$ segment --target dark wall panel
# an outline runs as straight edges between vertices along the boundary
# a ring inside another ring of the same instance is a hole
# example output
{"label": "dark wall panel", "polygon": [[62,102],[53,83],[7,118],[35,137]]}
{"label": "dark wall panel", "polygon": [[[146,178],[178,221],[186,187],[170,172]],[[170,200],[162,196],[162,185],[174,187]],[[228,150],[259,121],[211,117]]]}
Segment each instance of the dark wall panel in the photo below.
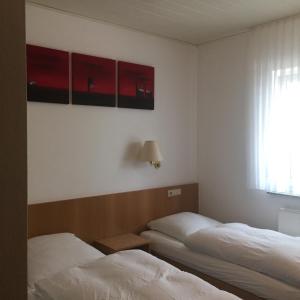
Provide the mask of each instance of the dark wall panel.
{"label": "dark wall panel", "polygon": [[26,299],[26,284],[27,246],[26,242],[27,226],[27,173],[26,134],[26,106],[25,65],[25,5],[23,0],[0,0],[0,34],[1,38],[0,47],[0,299],[11,300],[21,300]]}

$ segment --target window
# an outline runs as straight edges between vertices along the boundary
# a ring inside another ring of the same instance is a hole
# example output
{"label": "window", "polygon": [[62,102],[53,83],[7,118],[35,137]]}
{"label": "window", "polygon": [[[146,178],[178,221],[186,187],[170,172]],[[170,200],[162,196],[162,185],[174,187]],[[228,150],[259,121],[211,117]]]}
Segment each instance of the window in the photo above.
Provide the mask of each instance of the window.
{"label": "window", "polygon": [[259,136],[260,141],[259,158],[259,179],[260,187],[270,192],[295,195],[300,195],[300,86],[299,67],[280,69],[272,71],[272,78],[270,81],[271,85],[268,103],[265,107],[264,111],[258,112],[265,114],[263,123],[260,129]]}
{"label": "window", "polygon": [[251,62],[254,84],[253,89],[254,116],[253,125],[255,153],[255,171],[256,187],[270,192],[300,196],[300,15],[270,24],[257,27],[252,34]]}

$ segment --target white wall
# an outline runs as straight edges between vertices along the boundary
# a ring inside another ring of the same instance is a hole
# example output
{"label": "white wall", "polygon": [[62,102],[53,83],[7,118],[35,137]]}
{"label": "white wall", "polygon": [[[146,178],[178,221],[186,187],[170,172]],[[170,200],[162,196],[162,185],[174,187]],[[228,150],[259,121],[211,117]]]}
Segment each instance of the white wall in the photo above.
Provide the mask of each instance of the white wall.
{"label": "white wall", "polygon": [[[300,208],[300,199],[296,198],[270,195],[250,187],[248,182],[249,168],[249,104],[247,98],[247,51],[249,34],[244,34],[210,43],[197,48],[186,44],[145,34],[109,24],[94,21],[34,6],[27,5],[27,42],[64,50],[77,52],[151,65],[155,66],[155,111],[33,103],[28,103],[28,139],[29,203],[49,201],[92,195],[104,194],[152,187],[186,183],[196,181],[198,170],[200,189],[200,211],[223,221],[240,221],[261,227],[276,228],[278,209],[282,207]],[[146,139],[158,139],[165,159],[159,171],[137,160],[136,155],[138,145]],[[198,124],[197,119],[197,58],[199,54],[198,111]]]}
{"label": "white wall", "polygon": [[247,99],[247,53],[249,38],[249,32],[230,38],[224,39],[199,47],[199,99],[198,103],[199,153],[199,175],[200,199],[200,210],[208,215],[224,221],[240,221],[257,226],[277,229],[277,215],[280,207],[300,208],[300,198],[269,195],[264,192],[253,189],[249,183],[251,161],[249,160],[250,140],[249,134],[250,124],[250,103]]}
{"label": "white wall", "polygon": [[[101,23],[35,6],[27,5],[27,42],[48,47],[155,66],[155,111],[36,103],[28,103],[28,159],[29,203],[51,201],[91,195],[96,195],[161,186],[195,182],[197,178],[197,104],[196,96],[197,48],[190,45],[141,33],[105,23]],[[165,159],[160,169],[156,170],[145,163],[136,161],[137,146],[147,139],[158,139]]]}

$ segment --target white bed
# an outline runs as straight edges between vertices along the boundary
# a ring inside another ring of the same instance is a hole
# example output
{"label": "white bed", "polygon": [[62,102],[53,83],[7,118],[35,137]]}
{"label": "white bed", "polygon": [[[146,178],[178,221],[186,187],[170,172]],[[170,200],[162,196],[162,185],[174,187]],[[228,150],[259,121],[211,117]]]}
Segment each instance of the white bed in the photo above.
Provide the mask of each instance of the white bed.
{"label": "white bed", "polygon": [[[296,300],[300,300],[300,289],[278,280],[263,274],[235,264],[198,252],[187,247],[184,243],[188,237],[198,230],[197,225],[203,226],[202,216],[198,216],[199,220],[194,219],[193,225],[186,223],[186,219],[190,220],[190,215],[179,214],[181,215],[180,221],[175,215],[168,219],[164,218],[160,220],[151,222],[150,226],[156,230],[145,231],[141,235],[149,240],[151,250],[163,257],[165,257],[202,273],[218,279],[233,286],[249,292],[259,297],[274,300],[284,300],[282,299]],[[209,219],[205,218],[204,227],[219,226],[214,220],[210,223]],[[162,231],[166,233],[158,232],[157,230]]]}
{"label": "white bed", "polygon": [[100,299],[139,300],[149,299],[174,300],[196,299],[203,300],[238,300],[236,296],[220,290],[191,274],[183,272],[169,264],[141,250],[134,250],[124,251],[106,256],[97,250],[83,242],[70,233],[36,237],[28,241],[28,300],[96,300]]}

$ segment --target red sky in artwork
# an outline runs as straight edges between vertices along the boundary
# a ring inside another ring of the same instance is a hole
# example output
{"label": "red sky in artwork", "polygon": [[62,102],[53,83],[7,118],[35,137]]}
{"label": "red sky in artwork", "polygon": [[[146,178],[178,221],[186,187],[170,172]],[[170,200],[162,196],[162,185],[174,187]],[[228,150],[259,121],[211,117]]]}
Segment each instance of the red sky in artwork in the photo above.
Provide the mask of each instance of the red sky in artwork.
{"label": "red sky in artwork", "polygon": [[72,53],[72,69],[73,91],[80,92],[87,92],[88,90],[87,84],[88,78],[92,78],[93,84],[91,91],[94,93],[113,95],[115,94],[116,78],[115,67],[115,61],[110,59],[95,57],[76,53]]}
{"label": "red sky in artwork", "polygon": [[140,65],[131,63],[123,62],[118,62],[118,80],[119,78],[118,87],[119,95],[130,96],[136,96],[136,85],[144,85],[145,88],[153,94],[154,88],[154,68],[149,66]]}
{"label": "red sky in artwork", "polygon": [[36,46],[31,45],[27,45],[27,83],[34,82],[36,86],[57,89],[69,89],[69,56],[68,52],[57,50]]}

